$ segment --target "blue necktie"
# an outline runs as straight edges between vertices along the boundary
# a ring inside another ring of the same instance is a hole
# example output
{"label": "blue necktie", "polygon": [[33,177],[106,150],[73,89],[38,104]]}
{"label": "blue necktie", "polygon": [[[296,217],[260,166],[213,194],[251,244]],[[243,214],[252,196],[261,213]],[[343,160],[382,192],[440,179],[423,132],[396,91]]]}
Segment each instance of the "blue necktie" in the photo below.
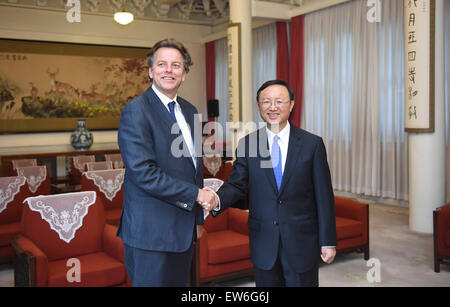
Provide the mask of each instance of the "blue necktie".
{"label": "blue necktie", "polygon": [[175,122],[177,122],[174,111],[175,103],[173,100],[172,102],[171,102],[168,104],[170,111],[172,117]]}
{"label": "blue necktie", "polygon": [[275,177],[278,189],[279,190],[280,190],[282,179],[282,156],[280,148],[278,143],[279,137],[275,134],[273,141],[271,153],[272,164]]}

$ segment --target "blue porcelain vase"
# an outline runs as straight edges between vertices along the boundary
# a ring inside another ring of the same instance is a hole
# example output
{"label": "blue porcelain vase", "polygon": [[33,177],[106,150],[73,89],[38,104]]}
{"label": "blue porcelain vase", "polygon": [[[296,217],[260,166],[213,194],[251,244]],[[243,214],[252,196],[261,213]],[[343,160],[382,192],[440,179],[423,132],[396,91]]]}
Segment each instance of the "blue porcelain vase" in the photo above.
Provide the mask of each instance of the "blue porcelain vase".
{"label": "blue porcelain vase", "polygon": [[77,127],[75,130],[71,135],[71,144],[74,148],[76,150],[89,150],[89,149],[93,143],[93,136],[91,132],[86,128],[86,123],[84,119],[80,119],[79,118]]}

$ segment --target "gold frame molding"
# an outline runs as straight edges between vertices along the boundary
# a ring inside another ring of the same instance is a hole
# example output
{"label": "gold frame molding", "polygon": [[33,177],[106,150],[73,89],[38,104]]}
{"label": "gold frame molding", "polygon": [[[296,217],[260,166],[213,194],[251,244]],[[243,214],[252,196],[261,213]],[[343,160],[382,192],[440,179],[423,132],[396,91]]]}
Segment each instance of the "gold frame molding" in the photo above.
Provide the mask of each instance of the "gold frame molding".
{"label": "gold frame molding", "polygon": [[[133,47],[86,44],[39,41],[18,40],[8,39],[0,39],[0,52],[31,53],[54,55],[94,56],[99,57],[130,58],[140,58],[145,59],[147,53],[150,47]],[[0,134],[20,133],[41,132],[73,131],[77,126],[77,120],[81,118],[48,118],[44,119],[24,119],[0,120]],[[89,130],[112,130],[118,128],[120,117],[112,116],[102,116],[104,117],[84,118],[87,126]]]}

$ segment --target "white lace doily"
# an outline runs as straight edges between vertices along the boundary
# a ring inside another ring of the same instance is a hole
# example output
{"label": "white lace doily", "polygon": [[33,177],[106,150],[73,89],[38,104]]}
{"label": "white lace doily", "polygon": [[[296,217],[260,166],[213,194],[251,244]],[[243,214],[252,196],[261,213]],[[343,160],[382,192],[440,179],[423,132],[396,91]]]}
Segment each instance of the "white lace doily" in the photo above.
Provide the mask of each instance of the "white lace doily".
{"label": "white lace doily", "polygon": [[215,176],[216,174],[219,170],[222,164],[222,160],[220,156],[221,155],[204,155],[203,158],[203,163],[204,165],[212,176]]}
{"label": "white lace doily", "polygon": [[28,167],[19,167],[17,168],[17,172],[19,176],[23,176],[25,177],[28,184],[28,187],[31,193],[35,193],[41,184],[46,178],[47,174],[47,170],[46,166],[32,166]]}
{"label": "white lace doily", "polygon": [[51,229],[58,233],[60,239],[68,243],[74,238],[76,232],[82,225],[84,217],[88,214],[88,207],[95,203],[96,199],[96,191],[84,191],[86,192],[67,193],[54,195],[44,196],[30,197],[24,200],[24,203],[27,202],[30,210],[35,211],[40,213],[42,218],[49,224]]}
{"label": "white lace doily", "polygon": [[75,156],[73,157],[73,161],[75,168],[79,170],[80,172],[81,173],[85,171],[85,164],[88,162],[95,162],[95,156],[93,155],[84,155],[79,156]]}
{"label": "white lace doily", "polygon": [[224,181],[220,180],[222,179],[212,178],[207,178],[203,180],[204,184],[204,187],[208,187],[217,192],[218,189],[223,185]]}
{"label": "white lace doily", "polygon": [[111,169],[113,170],[90,171],[82,173],[87,178],[93,181],[94,183],[105,196],[111,201],[113,200],[117,193],[121,188],[123,184],[124,180],[125,169]]}
{"label": "white lace doily", "polygon": [[14,198],[19,192],[21,187],[25,184],[26,180],[26,178],[22,176],[17,176],[15,177],[0,177],[0,213],[4,210],[5,210],[7,206]]}
{"label": "white lace doily", "polygon": [[87,171],[91,171],[104,170],[113,169],[113,166],[112,161],[101,161],[97,162],[88,162],[86,163],[86,167]]}
{"label": "white lace doily", "polygon": [[124,168],[123,161],[120,153],[116,154],[105,154],[105,160],[108,161],[112,161],[113,163],[114,169]]}
{"label": "white lace doily", "polygon": [[14,170],[16,170],[18,166],[19,167],[37,166],[37,159],[21,159],[17,160],[12,160],[13,171]]}

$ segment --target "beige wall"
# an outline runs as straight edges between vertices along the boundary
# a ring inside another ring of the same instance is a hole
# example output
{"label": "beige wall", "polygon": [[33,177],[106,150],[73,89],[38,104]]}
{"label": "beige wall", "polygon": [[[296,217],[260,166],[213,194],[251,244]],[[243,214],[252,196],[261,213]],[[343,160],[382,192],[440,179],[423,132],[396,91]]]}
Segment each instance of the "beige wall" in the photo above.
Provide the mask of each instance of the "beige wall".
{"label": "beige wall", "polygon": [[[122,26],[113,21],[112,16],[85,14],[81,13],[81,23],[69,23],[66,19],[64,11],[36,10],[24,8],[1,6],[0,11],[0,38],[51,41],[125,46],[150,47],[158,40],[168,37],[174,38],[185,44],[193,59],[194,65],[191,69],[185,82],[180,89],[179,95],[189,100],[198,108],[199,112],[204,112],[206,101],[205,60],[204,44],[201,39],[212,32],[211,26],[185,25],[167,22],[161,22],[147,21],[138,19],[126,26]],[[0,155],[36,151],[58,151],[71,150],[70,139],[70,132],[65,133],[43,133],[4,135],[0,135]],[[117,131],[94,131],[94,148],[100,149],[105,148],[117,147]]]}

